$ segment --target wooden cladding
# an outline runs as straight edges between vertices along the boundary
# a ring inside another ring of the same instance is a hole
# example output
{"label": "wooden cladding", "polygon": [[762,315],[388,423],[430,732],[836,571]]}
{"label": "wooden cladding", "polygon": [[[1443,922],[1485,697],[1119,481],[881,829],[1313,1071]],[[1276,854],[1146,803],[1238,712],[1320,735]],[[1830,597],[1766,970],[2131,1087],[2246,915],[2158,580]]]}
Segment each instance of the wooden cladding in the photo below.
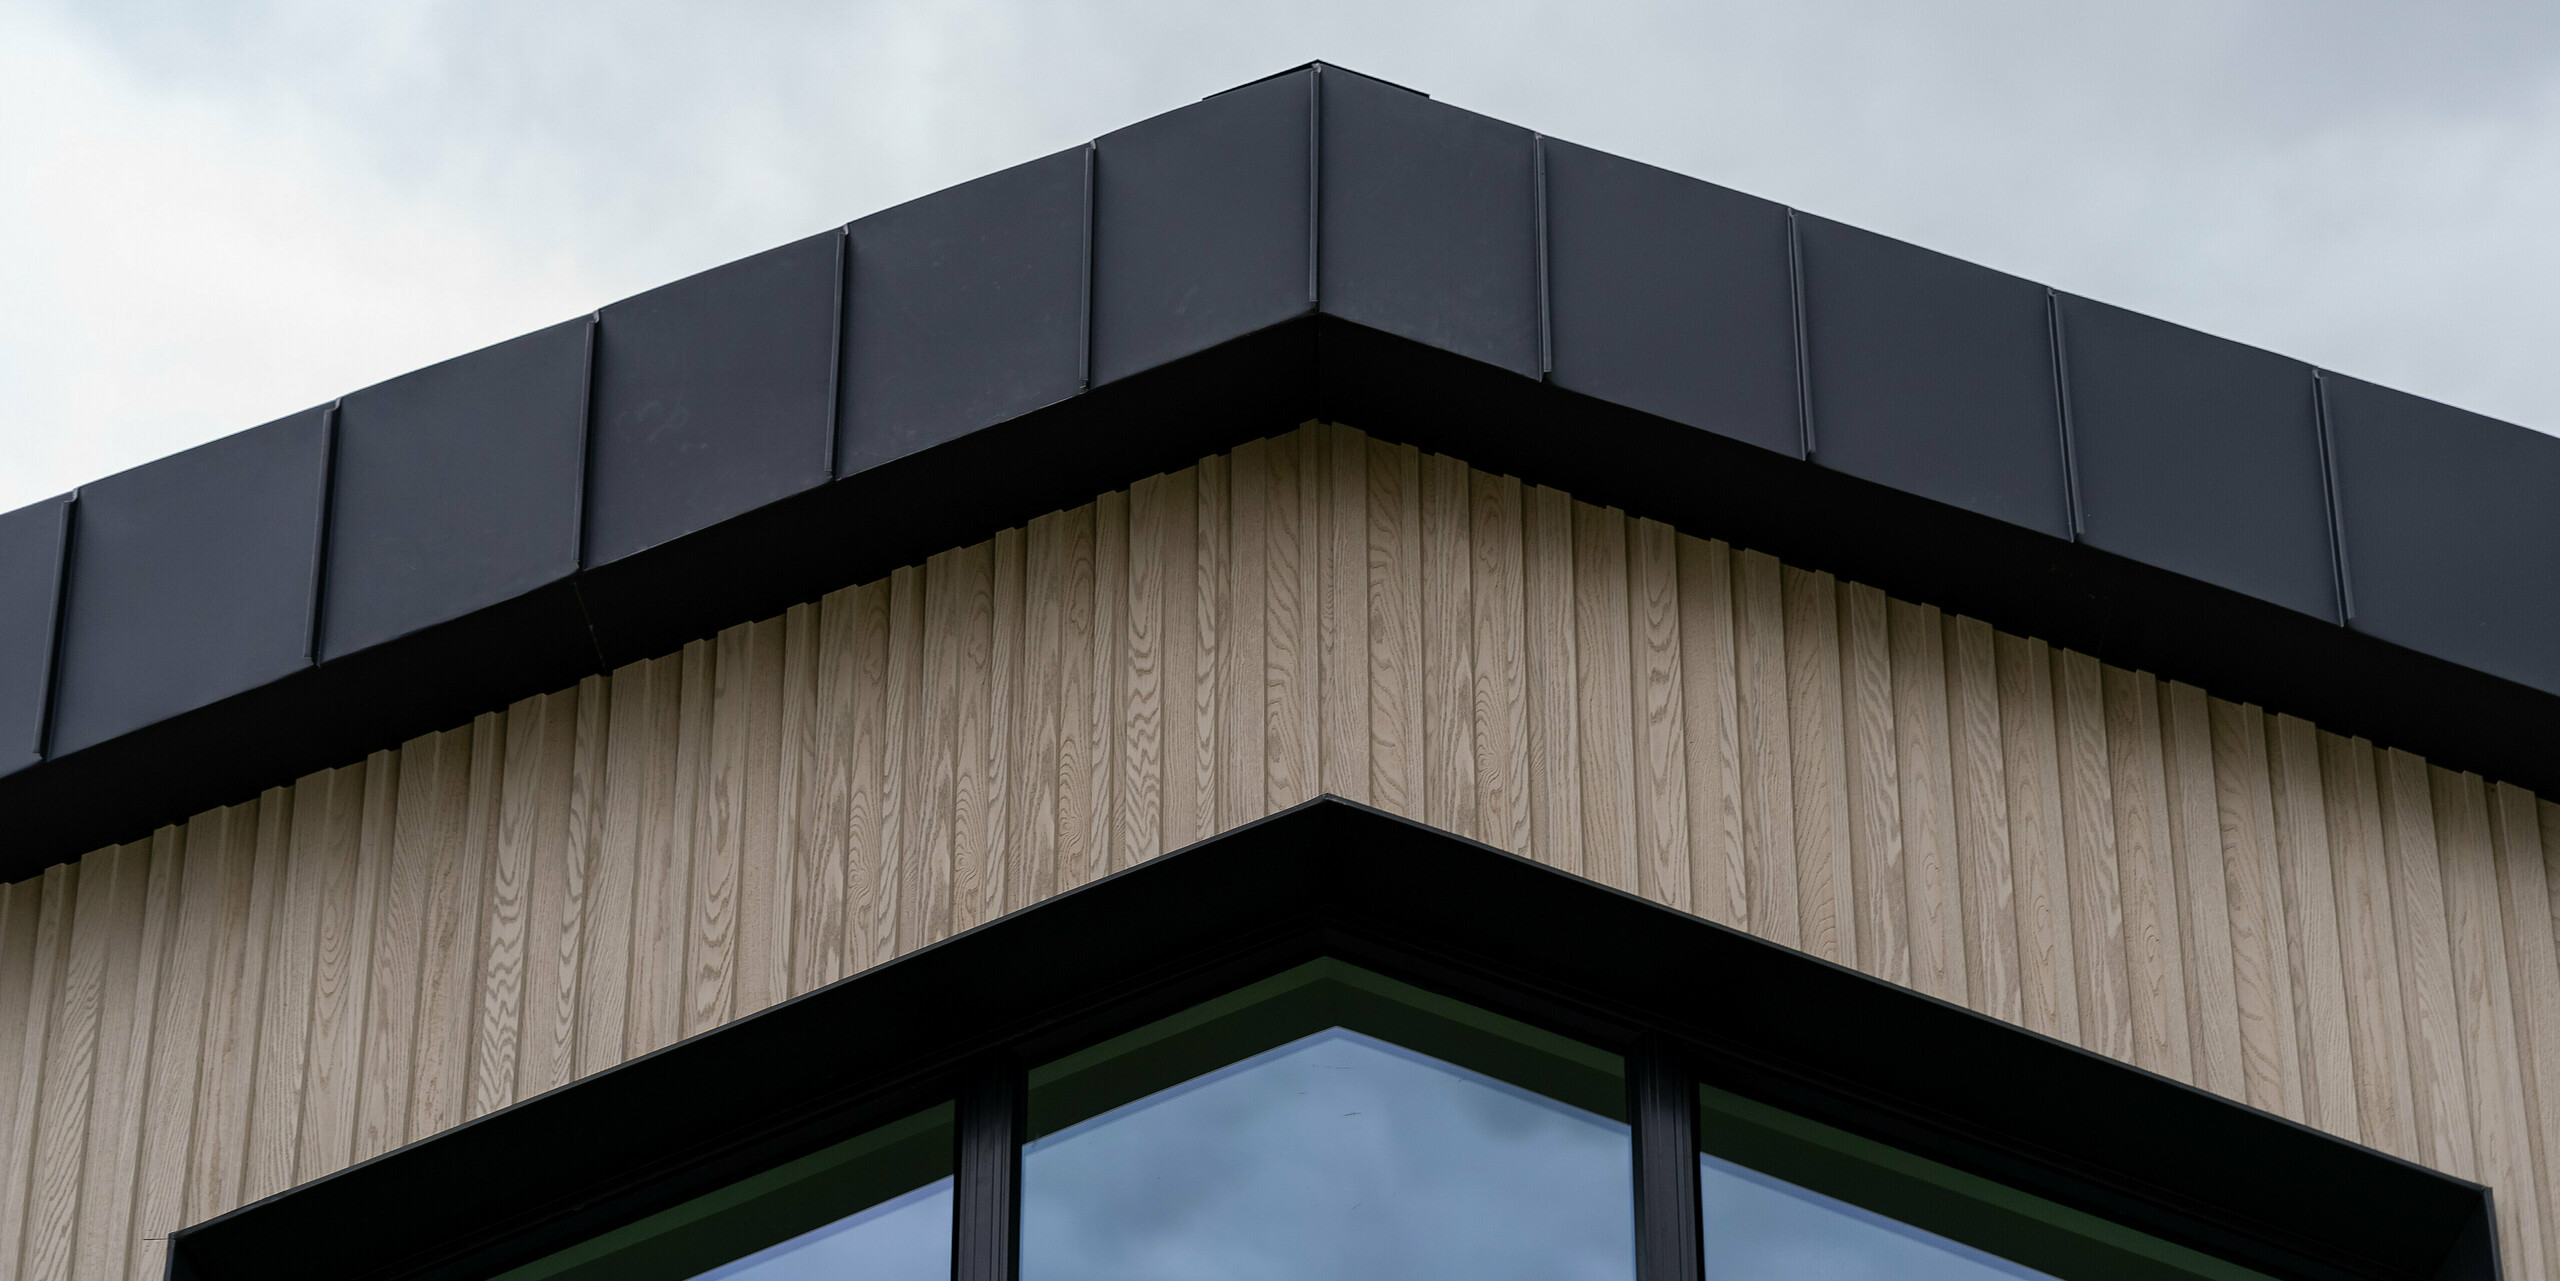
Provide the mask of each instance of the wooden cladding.
{"label": "wooden cladding", "polygon": [[24,1277],[156,1277],[165,1233],[722,1023],[1146,858],[1328,791],[1411,816],[2494,1187],[2510,1275],[2550,1277],[2560,1139],[2560,971],[2553,930],[2560,810],[2523,792],[1808,571],[1335,426],[1308,426],[800,606],[0,888],[0,1255]]}

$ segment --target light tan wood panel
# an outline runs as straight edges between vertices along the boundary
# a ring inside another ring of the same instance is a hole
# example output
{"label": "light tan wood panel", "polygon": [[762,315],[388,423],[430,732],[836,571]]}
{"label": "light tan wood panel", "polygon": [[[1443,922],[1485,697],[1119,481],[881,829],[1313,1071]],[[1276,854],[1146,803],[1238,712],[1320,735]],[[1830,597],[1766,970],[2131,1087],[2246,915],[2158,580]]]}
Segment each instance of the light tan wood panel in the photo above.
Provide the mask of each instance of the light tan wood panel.
{"label": "light tan wood panel", "polygon": [[1889,601],[1888,616],[1892,663],[1894,747],[1901,804],[1899,818],[1913,987],[1961,1005],[1970,998],[1960,864],[1956,849],[1956,824],[1943,619],[1936,608]]}
{"label": "light tan wood panel", "polygon": [[23,1275],[155,1276],[166,1231],[746,1013],[1326,789],[1514,850],[2499,1187],[2504,1244],[2518,1276],[2545,1276],[2560,1109],[2560,958],[2553,899],[2560,816],[2531,795],[1854,584],[1336,425],[1318,424],[1242,448],[408,744],[0,891],[0,1247]]}
{"label": "light tan wood panel", "polygon": [[1739,726],[1732,553],[1725,543],[1676,534],[1680,691],[1693,909],[1710,920],[1737,928],[1745,927],[1750,892],[1743,820],[1743,769]]}
{"label": "light tan wood panel", "polygon": [[1951,759],[1948,764],[1954,798],[1955,838],[1962,898],[1964,951],[1970,1003],[1978,1011],[2013,1022],[2023,1021],[2018,912],[2012,847],[2009,789],[2002,739],[2002,717],[1995,637],[1990,625],[1979,620],[1949,616],[1943,620]]}
{"label": "light tan wood panel", "polygon": [[2354,1068],[2360,1137],[2368,1144],[2412,1160],[2417,1153],[2406,1039],[2380,810],[2371,744],[2324,732],[2320,736],[2321,767],[2337,901],[2344,992]]}
{"label": "light tan wood panel", "polygon": [[1845,760],[1846,830],[1851,858],[1855,936],[1854,954],[1865,971],[1897,984],[1913,983],[1908,894],[1897,743],[1896,704],[1887,599],[1880,590],[1856,584],[1841,584],[1838,603],[1838,643],[1842,672]]}
{"label": "light tan wood panel", "polygon": [[1629,646],[1626,523],[1622,511],[1572,504],[1575,654],[1573,693],[1576,721],[1576,770],[1582,820],[1581,849],[1584,874],[1621,890],[1638,891],[1642,851],[1637,844],[1632,740],[1637,727]]}

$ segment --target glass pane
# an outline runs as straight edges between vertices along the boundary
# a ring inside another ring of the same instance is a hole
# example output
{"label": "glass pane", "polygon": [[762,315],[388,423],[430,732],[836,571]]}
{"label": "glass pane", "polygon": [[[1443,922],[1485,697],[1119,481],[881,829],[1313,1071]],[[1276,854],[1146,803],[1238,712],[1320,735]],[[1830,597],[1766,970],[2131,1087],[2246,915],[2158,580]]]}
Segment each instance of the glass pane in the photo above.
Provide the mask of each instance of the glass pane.
{"label": "glass pane", "polygon": [[[1633,1245],[1630,1140],[1622,1119],[1521,1085],[1524,1075],[1602,1100],[1600,1082],[1623,1082],[1616,1058],[1328,961],[1041,1070],[1033,1076],[1034,1139],[1024,1151],[1021,1279],[1037,1281],[1632,1281]],[[1193,1061],[1206,1047],[1256,1044],[1243,1059],[1166,1084],[1168,1065]],[[1414,1048],[1417,1039],[1472,1060],[1464,1063]]]}
{"label": "glass pane", "polygon": [[497,1281],[890,1281],[949,1281],[952,1228],[953,1109],[945,1104],[741,1181],[504,1274]]}
{"label": "glass pane", "polygon": [[1700,1166],[1706,1281],[2043,1281],[2269,1281],[2263,1275],[2229,1262],[1864,1138],[1713,1088],[1701,1089]]}
{"label": "glass pane", "polygon": [[1708,1281],[2006,1281],[2047,1275],[1713,1156],[1700,1157]]}

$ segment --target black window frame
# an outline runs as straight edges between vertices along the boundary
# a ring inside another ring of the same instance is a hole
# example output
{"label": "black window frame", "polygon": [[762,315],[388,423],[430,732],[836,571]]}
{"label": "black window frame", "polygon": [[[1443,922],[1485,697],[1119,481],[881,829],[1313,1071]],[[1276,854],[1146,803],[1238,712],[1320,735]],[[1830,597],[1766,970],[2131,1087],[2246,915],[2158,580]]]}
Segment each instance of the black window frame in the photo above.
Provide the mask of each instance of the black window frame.
{"label": "black window frame", "polygon": [[1307,961],[1328,956],[1625,1055],[1636,1167],[1637,1281],[1695,1281],[1700,1274],[1697,1084],[1726,1090],[2283,1279],[2492,1281],[2499,1276],[2489,1190],[1926,996],[1399,817],[1327,796],[1111,876],[717,1029],[172,1235],[171,1279],[476,1281],[942,1101],[957,1101],[954,1281],[1014,1281],[1026,1070]]}

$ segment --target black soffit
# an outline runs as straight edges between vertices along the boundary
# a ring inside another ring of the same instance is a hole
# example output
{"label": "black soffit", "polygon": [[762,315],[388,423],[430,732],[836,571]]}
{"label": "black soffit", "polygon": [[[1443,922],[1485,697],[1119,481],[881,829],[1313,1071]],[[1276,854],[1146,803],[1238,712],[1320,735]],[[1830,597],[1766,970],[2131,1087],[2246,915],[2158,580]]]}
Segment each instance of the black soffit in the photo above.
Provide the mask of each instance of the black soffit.
{"label": "black soffit", "polygon": [[946,1097],[995,1059],[1026,1067],[1317,956],[1335,956],[1622,1052],[1638,1044],[1687,1075],[2284,1278],[2493,1278],[2488,1190],[1867,976],[1425,826],[1328,797],[1104,879],[779,1006],[176,1234],[173,1278],[464,1278],[510,1267]]}
{"label": "black soffit", "polygon": [[1320,415],[1681,526],[2544,792],[2560,792],[2560,441],[2119,310],[1675,174],[1526,132],[1378,80],[1319,65],[1275,76],[1026,163],[119,475],[0,519],[0,877],[13,877],[842,586],[1206,454]]}

